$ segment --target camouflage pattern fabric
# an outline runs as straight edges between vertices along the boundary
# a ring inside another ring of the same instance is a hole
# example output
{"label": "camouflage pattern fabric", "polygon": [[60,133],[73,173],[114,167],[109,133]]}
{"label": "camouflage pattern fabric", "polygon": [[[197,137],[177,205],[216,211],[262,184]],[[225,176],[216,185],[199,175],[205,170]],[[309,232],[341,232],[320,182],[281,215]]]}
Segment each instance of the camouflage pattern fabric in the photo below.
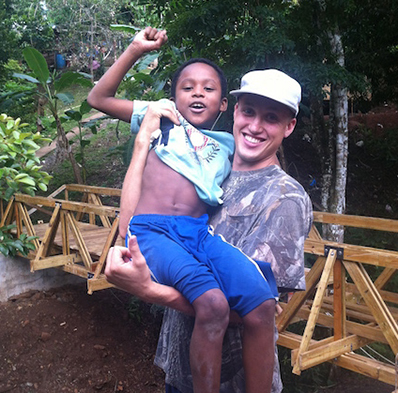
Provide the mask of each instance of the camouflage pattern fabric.
{"label": "camouflage pattern fabric", "polygon": [[[287,292],[305,289],[304,262],[304,241],[308,234],[312,223],[312,203],[301,185],[277,166],[271,166],[256,171],[232,172],[223,185],[224,193],[222,207],[212,216],[211,223],[214,227],[215,233],[222,234],[227,241],[238,247],[246,254],[254,259],[270,262],[280,291]],[[189,344],[194,322],[194,319],[173,310],[167,309],[164,317],[155,360],[155,364],[162,368],[166,374],[166,382],[184,393],[193,393],[192,380],[189,364]],[[222,384],[220,393],[245,393],[241,349],[241,329],[237,326],[227,328],[223,346],[223,362],[221,380]],[[276,349],[272,393],[281,393],[282,387]]]}

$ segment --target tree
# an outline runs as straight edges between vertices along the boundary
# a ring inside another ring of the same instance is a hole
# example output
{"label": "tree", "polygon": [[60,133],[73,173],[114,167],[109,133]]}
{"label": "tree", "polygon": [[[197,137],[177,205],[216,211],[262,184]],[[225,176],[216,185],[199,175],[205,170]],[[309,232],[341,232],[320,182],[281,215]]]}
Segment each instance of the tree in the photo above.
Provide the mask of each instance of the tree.
{"label": "tree", "polygon": [[28,65],[32,71],[32,76],[21,74],[13,74],[17,77],[37,85],[37,95],[43,97],[48,108],[54,118],[58,135],[57,144],[57,162],[61,161],[66,155],[71,163],[75,178],[79,184],[83,183],[80,169],[77,163],[64,130],[61,119],[58,112],[58,101],[61,100],[67,104],[73,102],[73,95],[64,91],[73,85],[79,85],[88,87],[92,85],[91,81],[82,74],[75,72],[67,72],[59,75],[55,70],[51,75],[46,62],[42,54],[33,48],[25,48],[23,52],[24,57]]}
{"label": "tree", "polygon": [[[249,0],[241,3],[237,0],[229,1],[227,8],[222,0],[193,2],[187,1],[169,2],[165,0],[155,0],[154,4],[164,17],[163,22],[169,36],[169,41],[180,48],[184,48],[187,56],[202,56],[210,58],[222,66],[228,77],[231,87],[236,87],[242,74],[253,68],[279,68],[300,81],[303,87],[303,99],[302,112],[310,116],[314,143],[319,152],[322,171],[322,208],[326,211],[345,213],[345,191],[347,175],[348,145],[348,111],[347,98],[349,93],[351,97],[363,99],[371,94],[375,102],[380,102],[380,96],[397,97],[396,82],[391,89],[389,82],[397,79],[398,31],[394,22],[398,15],[398,5],[392,0],[365,1],[351,0],[263,1]],[[326,123],[324,113],[325,86],[330,88],[330,116]],[[335,240],[342,241],[342,232],[333,230],[330,234]]]}
{"label": "tree", "polygon": [[17,40],[16,35],[12,28],[12,22],[9,16],[11,12],[11,0],[0,0],[0,35],[2,38],[0,42],[0,84],[3,78],[2,78],[5,74],[3,66],[15,53],[16,44]]}

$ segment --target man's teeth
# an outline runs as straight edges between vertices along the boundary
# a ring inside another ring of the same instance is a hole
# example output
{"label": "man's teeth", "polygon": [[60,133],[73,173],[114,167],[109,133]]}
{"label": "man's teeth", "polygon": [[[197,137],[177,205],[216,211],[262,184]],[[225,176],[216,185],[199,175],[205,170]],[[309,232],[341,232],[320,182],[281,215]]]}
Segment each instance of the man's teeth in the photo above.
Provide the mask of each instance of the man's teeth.
{"label": "man's teeth", "polygon": [[261,141],[261,140],[248,135],[246,135],[244,136],[246,140],[252,143],[260,143]]}

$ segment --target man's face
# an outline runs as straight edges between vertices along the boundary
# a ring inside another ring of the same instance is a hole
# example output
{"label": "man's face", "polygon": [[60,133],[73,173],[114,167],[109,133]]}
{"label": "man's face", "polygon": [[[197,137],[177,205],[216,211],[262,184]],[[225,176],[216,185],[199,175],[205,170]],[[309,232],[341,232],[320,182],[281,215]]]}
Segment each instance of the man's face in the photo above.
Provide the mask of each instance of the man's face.
{"label": "man's face", "polygon": [[234,121],[233,132],[236,146],[233,164],[233,170],[253,170],[262,168],[279,163],[276,153],[284,138],[291,134],[296,124],[296,119],[292,117],[292,113],[286,106],[275,101],[261,96],[250,94],[243,94],[239,99],[234,111]]}
{"label": "man's face", "polygon": [[200,62],[191,64],[184,68],[179,77],[176,86],[175,101],[177,109],[186,120],[196,127],[210,129],[215,121],[220,111],[222,112],[227,109],[227,99],[222,97],[221,90],[221,85],[219,77],[215,69],[209,65]]}

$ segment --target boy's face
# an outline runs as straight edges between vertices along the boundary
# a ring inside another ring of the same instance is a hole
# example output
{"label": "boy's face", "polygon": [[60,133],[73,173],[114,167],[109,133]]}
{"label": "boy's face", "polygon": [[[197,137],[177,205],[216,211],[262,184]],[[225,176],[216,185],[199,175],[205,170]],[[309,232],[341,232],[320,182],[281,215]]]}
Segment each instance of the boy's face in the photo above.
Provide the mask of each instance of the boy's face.
{"label": "boy's face", "polygon": [[283,140],[293,132],[296,122],[291,111],[284,105],[268,98],[252,94],[243,94],[239,99],[235,107],[233,132],[235,141],[235,152],[233,164],[233,170],[251,170],[260,169],[272,165],[279,164],[276,153]]}
{"label": "boy's face", "polygon": [[179,77],[176,86],[175,103],[178,110],[187,121],[196,127],[210,129],[215,121],[220,111],[223,112],[227,109],[227,99],[221,96],[221,85],[219,77],[215,69],[204,63],[193,63],[184,68]]}

